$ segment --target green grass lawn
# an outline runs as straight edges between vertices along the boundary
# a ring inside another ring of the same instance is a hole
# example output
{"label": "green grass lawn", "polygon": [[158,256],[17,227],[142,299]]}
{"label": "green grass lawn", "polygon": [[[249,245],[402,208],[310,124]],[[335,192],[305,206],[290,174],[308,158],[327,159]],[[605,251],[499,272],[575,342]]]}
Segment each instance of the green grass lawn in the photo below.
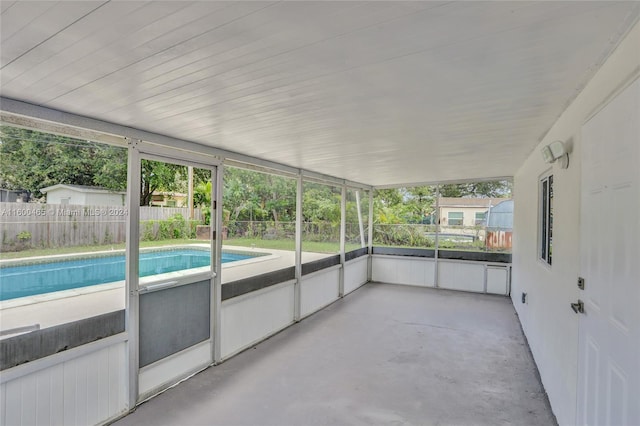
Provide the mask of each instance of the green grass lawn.
{"label": "green grass lawn", "polygon": [[[234,246],[253,247],[267,249],[284,250],[295,251],[295,242],[292,240],[268,240],[245,238],[223,240],[223,245]],[[339,249],[339,243],[327,242],[317,242],[303,241],[303,251],[321,253],[338,253]],[[345,248],[346,252],[360,248],[360,244],[346,243]]]}
{"label": "green grass lawn", "polygon": [[[512,252],[509,250],[492,249],[488,250],[481,246],[468,246],[450,247],[446,247],[440,246],[438,251],[453,251],[476,252],[483,252],[504,253],[508,254]],[[422,246],[400,245],[389,244],[379,243],[374,243],[375,247],[405,248],[422,249],[429,249],[434,250],[436,246]]]}
{"label": "green grass lawn", "polygon": [[[38,256],[46,256],[64,254],[70,254],[112,250],[125,249],[125,243],[118,244],[65,247],[41,249],[31,249],[14,252],[4,252],[0,253],[0,259],[13,259]],[[151,247],[167,245],[201,244],[205,241],[200,240],[186,239],[174,239],[169,240],[149,241],[140,242],[140,247]]]}
{"label": "green grass lawn", "polygon": [[[67,254],[124,249],[125,243],[116,244],[87,246],[63,247],[58,248],[38,249],[30,249],[17,252],[4,252],[0,253],[0,259],[14,259],[39,256],[46,256],[63,254]],[[265,249],[286,250],[291,251],[295,251],[295,242],[289,239],[283,240],[268,240],[245,238],[223,240],[223,245],[232,246],[253,247]],[[319,253],[338,253],[339,244],[330,242],[317,242],[303,241],[303,251]],[[201,244],[207,241],[190,239],[169,239],[171,240],[149,241],[144,241],[140,243],[140,248],[170,245]],[[441,247],[440,250],[479,251],[485,251],[475,248],[445,248]],[[360,248],[360,244],[347,243],[345,247],[347,252]],[[375,244],[379,246],[386,246],[383,244]],[[497,252],[501,251],[493,250]]]}
{"label": "green grass lawn", "polygon": [[[0,253],[0,259],[16,259],[29,257],[81,253],[125,249],[125,243],[102,245],[65,247],[41,249],[31,249],[14,252],[4,252]],[[237,239],[223,240],[224,245],[262,248],[267,249],[286,250],[295,251],[295,243],[291,240],[267,240],[241,238]],[[337,253],[339,248],[339,244],[328,242],[303,242],[303,251],[323,253]],[[169,239],[171,240],[149,241],[140,242],[140,248],[170,245],[197,244],[207,243],[206,241],[190,239]],[[346,252],[360,248],[360,246],[356,244],[346,244]]]}

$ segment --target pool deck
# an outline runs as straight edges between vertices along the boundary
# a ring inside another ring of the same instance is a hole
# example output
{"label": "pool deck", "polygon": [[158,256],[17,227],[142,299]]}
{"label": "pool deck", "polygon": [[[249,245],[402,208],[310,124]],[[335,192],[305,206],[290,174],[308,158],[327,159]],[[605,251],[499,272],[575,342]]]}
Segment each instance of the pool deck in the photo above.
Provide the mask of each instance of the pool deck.
{"label": "pool deck", "polygon": [[[101,285],[104,290],[94,291],[89,288],[65,290],[64,297],[60,297],[54,293],[4,301],[0,302],[0,331],[13,329],[19,327],[39,325],[40,329],[123,309],[125,308],[125,291],[124,281],[118,284],[111,284]],[[222,282],[224,283],[293,266],[295,262],[295,252],[290,251],[231,246],[223,246],[223,250],[262,253],[267,253],[271,255],[258,257],[249,262],[241,261],[223,264],[222,275]],[[302,256],[303,262],[310,262],[330,255],[319,253],[303,252]],[[0,338],[6,338],[12,336],[8,334]]]}

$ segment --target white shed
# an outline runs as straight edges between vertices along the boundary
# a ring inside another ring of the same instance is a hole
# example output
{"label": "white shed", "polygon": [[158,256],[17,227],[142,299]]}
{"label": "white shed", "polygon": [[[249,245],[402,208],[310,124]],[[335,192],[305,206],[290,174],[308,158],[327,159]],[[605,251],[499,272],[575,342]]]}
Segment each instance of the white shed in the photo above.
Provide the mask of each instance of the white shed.
{"label": "white shed", "polygon": [[125,203],[126,192],[120,191],[115,191],[100,187],[64,184],[57,184],[39,190],[46,195],[46,200],[47,204],[79,205],[98,206],[123,206]]}

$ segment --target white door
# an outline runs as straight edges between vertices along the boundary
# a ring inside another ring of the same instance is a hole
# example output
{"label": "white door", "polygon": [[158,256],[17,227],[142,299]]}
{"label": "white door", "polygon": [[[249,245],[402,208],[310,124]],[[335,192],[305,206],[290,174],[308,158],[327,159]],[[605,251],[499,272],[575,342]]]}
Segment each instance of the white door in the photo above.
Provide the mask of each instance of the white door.
{"label": "white door", "polygon": [[577,422],[581,425],[640,425],[640,80],[636,80],[582,127],[582,143],[581,268],[580,274],[585,280],[585,288],[579,294],[584,304],[584,312],[580,316]]}
{"label": "white door", "polygon": [[[139,178],[141,210],[138,219],[139,242],[135,259],[130,258],[130,262],[137,263],[136,274],[129,279],[132,290],[130,305],[137,314],[137,357],[138,378],[136,403],[161,391],[193,373],[211,364],[214,359],[214,328],[220,323],[215,320],[219,296],[215,278],[220,270],[216,253],[218,246],[214,238],[216,212],[214,207],[217,165],[196,163],[190,158],[170,158],[141,151],[136,172]],[[187,196],[191,191],[209,208],[212,226],[196,239],[196,209],[191,209]],[[151,207],[153,203],[171,204],[184,207]]]}

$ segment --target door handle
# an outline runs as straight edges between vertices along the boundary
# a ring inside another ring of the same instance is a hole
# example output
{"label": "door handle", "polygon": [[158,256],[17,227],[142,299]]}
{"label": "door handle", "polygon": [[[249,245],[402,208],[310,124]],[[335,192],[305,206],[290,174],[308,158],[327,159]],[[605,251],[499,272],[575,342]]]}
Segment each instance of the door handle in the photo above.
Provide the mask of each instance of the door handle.
{"label": "door handle", "polygon": [[580,300],[579,300],[575,303],[571,303],[571,307],[572,309],[576,314],[581,313],[585,313],[584,306],[584,302]]}
{"label": "door handle", "polygon": [[165,282],[156,284],[148,285],[140,288],[139,291],[140,294],[152,292],[161,290],[173,287],[177,285],[179,281],[168,281],[170,282]]}

